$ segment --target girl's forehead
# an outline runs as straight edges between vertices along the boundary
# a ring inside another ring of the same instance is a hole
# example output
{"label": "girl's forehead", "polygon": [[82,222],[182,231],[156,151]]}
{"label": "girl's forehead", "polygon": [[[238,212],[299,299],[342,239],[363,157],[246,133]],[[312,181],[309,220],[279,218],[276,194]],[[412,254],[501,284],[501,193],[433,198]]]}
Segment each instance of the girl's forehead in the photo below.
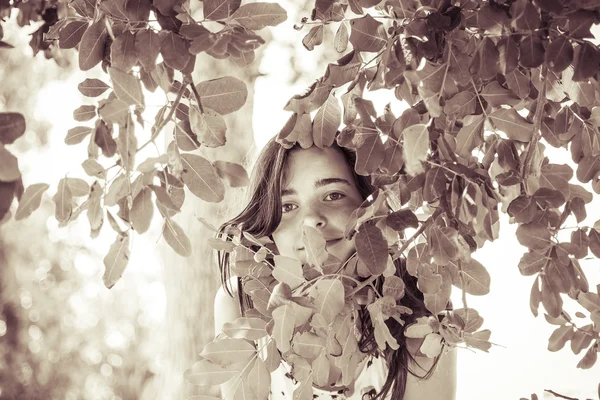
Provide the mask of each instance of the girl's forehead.
{"label": "girl's forehead", "polygon": [[295,149],[290,152],[284,171],[283,183],[285,188],[291,181],[313,177],[338,177],[346,179],[353,182],[352,168],[340,150],[332,147],[327,147],[322,149],[315,146],[305,149]]}

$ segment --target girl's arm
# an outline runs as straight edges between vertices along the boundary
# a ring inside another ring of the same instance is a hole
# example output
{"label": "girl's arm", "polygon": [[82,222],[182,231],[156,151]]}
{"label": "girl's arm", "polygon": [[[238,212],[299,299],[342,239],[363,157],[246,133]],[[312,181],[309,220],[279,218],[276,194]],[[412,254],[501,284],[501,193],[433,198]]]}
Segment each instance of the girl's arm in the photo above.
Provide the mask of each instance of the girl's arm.
{"label": "girl's arm", "polygon": [[[419,400],[423,399],[442,400],[456,400],[456,369],[457,359],[456,354],[457,350],[454,348],[444,354],[443,352],[432,375],[429,379],[421,379],[409,373],[408,374],[404,400]],[[409,339],[409,341],[415,341],[415,343],[407,343],[409,350],[419,365],[412,363],[408,367],[413,371],[420,376],[424,376],[433,364],[434,360],[425,356],[419,355],[418,350],[423,339]]]}
{"label": "girl's arm", "polygon": [[[241,316],[237,299],[237,277],[231,277],[230,284],[233,289],[232,293],[234,297],[229,296],[225,289],[221,286],[216,293],[214,303],[214,320],[215,336],[222,334],[221,327],[227,322],[232,322]],[[232,388],[236,386],[236,384],[232,382],[227,382],[220,385],[221,394],[225,400],[225,395],[229,399],[233,399],[233,392]]]}

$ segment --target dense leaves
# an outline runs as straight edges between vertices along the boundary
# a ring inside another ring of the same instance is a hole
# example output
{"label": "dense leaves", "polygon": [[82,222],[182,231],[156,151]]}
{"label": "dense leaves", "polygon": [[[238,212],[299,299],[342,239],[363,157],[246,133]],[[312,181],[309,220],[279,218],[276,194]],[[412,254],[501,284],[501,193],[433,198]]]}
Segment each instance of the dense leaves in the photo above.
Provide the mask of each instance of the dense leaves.
{"label": "dense leaves", "polygon": [[[239,379],[234,397],[268,397],[268,373],[280,363],[278,349],[300,384],[294,397],[311,399],[311,385],[324,386],[328,381],[332,357],[343,385],[350,385],[361,354],[357,350],[354,313],[360,306],[369,313],[378,350],[399,348],[386,323],[390,317],[403,324],[405,282],[396,275],[395,261],[404,256],[408,273],[416,279],[430,314],[405,327],[407,336],[423,339],[420,352],[433,358],[447,346],[464,345],[488,351],[490,335],[477,311],[466,306],[451,313],[446,311],[453,287],[468,295],[486,295],[492,284],[489,272],[471,255],[486,242],[499,238],[499,211],[506,212],[517,226],[516,239],[526,250],[517,267],[523,275],[535,277],[529,299],[532,313],[537,316],[540,304],[558,326],[549,339],[549,351],[560,351],[570,340],[573,353],[583,355],[577,367],[590,368],[596,361],[599,342],[600,297],[577,260],[600,255],[600,226],[587,223],[587,206],[600,191],[600,85],[597,75],[600,51],[589,38],[600,8],[597,2],[559,1],[411,1],[389,2],[378,8],[375,0],[316,2],[314,10],[296,29],[307,29],[301,41],[308,50],[330,44],[342,57],[329,65],[304,93],[292,97],[283,109],[291,114],[276,139],[283,147],[328,147],[335,143],[356,153],[355,173],[370,177],[377,192],[350,217],[344,236],[355,243],[356,255],[340,261],[327,252],[327,242],[316,229],[304,229],[301,237],[309,258],[305,264],[279,256],[269,241],[240,232],[229,241],[216,239],[209,244],[218,250],[235,253],[235,273],[248,277],[244,290],[255,304],[248,317],[226,325],[223,336],[206,346],[199,361],[184,375],[190,382],[205,385]],[[85,211],[92,237],[98,234],[106,215],[117,236],[104,260],[104,284],[111,288],[126,270],[132,231],[142,234],[152,225],[155,205],[163,219],[162,238],[182,257],[193,252],[188,236],[173,218],[181,209],[186,191],[210,203],[224,200],[226,186],[246,186],[249,176],[240,164],[212,159],[205,149],[223,146],[233,138],[224,116],[243,109],[249,92],[244,82],[231,75],[195,83],[192,74],[199,53],[244,67],[254,61],[254,51],[265,42],[256,31],[285,22],[288,13],[277,3],[206,0],[202,3],[204,21],[195,21],[179,1],[128,0],[123,2],[72,2],[70,16],[46,25],[48,43],[39,41],[31,47],[78,48],[79,67],[83,72],[100,65],[108,77],[86,79],[77,86],[82,95],[98,100],[75,109],[73,119],[82,123],[66,132],[65,144],[82,147],[82,168],[93,183],[64,177],[52,191],[56,218],[63,227]],[[8,212],[14,197],[19,202],[14,219],[27,218],[39,205],[50,184],[22,184],[18,161],[8,146],[25,133],[25,121],[18,113],[0,113],[0,148],[1,218]],[[171,120],[176,126],[166,152],[141,162],[134,157],[140,149],[157,140]],[[376,90],[387,90],[409,107],[397,118],[388,106],[381,112],[365,97]],[[142,117],[146,105],[143,87],[149,91],[163,90],[168,100],[149,129]],[[563,310],[563,296],[575,299],[592,322],[579,328]],[[569,150],[574,167],[557,163],[545,155],[548,145]],[[246,340],[267,339],[271,356],[264,360]],[[132,230],[122,230],[108,208],[119,206],[118,218]],[[361,284],[341,275],[342,270],[364,278]],[[142,127],[150,133],[150,141],[135,134]],[[570,235],[558,235],[574,222]],[[105,158],[118,169],[105,168]]]}

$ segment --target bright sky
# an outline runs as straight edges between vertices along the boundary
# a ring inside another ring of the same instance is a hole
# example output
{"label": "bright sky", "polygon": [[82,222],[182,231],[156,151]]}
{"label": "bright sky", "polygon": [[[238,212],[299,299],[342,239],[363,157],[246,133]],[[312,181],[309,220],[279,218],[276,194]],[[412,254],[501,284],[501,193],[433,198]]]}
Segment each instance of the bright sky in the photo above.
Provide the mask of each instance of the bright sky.
{"label": "bright sky", "polygon": [[[516,226],[510,225],[502,213],[501,238],[478,251],[474,256],[487,267],[492,276],[491,293],[481,298],[468,297],[469,306],[476,308],[485,319],[484,327],[492,331],[491,340],[499,345],[492,348],[489,354],[464,350],[459,351],[458,384],[458,399],[471,400],[479,399],[500,400],[528,397],[533,391],[543,398],[551,398],[542,395],[543,389],[551,389],[566,395],[583,398],[596,398],[600,371],[600,363],[587,372],[574,367],[583,355],[574,356],[568,347],[556,353],[546,351],[547,339],[554,329],[542,317],[534,318],[529,311],[529,293],[533,278],[521,276],[517,267],[520,257],[526,249],[519,245],[514,234]],[[39,119],[54,122],[49,137],[51,141],[46,151],[19,155],[26,184],[45,182],[53,184],[46,195],[55,194],[57,181],[65,176],[86,177],[79,165],[82,152],[82,146],[66,146],[63,141],[67,130],[78,124],[72,118],[72,111],[85,101],[75,87],[91,74],[77,71],[69,79],[59,82],[50,82],[38,92],[36,111]],[[290,49],[275,42],[267,48],[260,69],[265,75],[256,81],[253,125],[258,148],[278,131],[289,117],[289,113],[282,110],[288,99],[295,94],[302,91],[323,72],[315,70],[321,52],[317,49],[311,54],[299,44],[296,58],[305,74],[293,85],[288,84]],[[160,232],[158,220],[147,234],[134,237],[131,260],[124,277],[112,290],[137,290],[147,303],[149,318],[158,323],[162,322],[165,305],[164,287],[155,278],[160,275],[162,267],[156,262],[155,249]],[[53,240],[78,241],[90,249],[91,254],[76,261],[76,270],[101,283],[98,287],[85,289],[93,296],[98,290],[105,296],[111,296],[101,285],[102,260],[114,238],[114,233],[107,227],[96,240],[89,239],[88,225],[84,218],[64,229],[59,229],[54,218],[49,218],[48,223]],[[303,33],[291,29],[297,18],[290,14],[288,21],[271,31],[281,41],[300,43]],[[387,97],[376,95],[370,96],[379,112],[390,101],[397,116],[405,106],[395,99],[393,93],[385,93]],[[591,282],[600,282],[600,270],[597,259],[583,260],[582,265]],[[568,152],[549,147],[547,151],[554,163],[571,163]],[[583,225],[592,225],[600,216],[600,201],[598,197],[588,209],[589,216]],[[149,146],[147,154],[139,156],[138,160],[157,155],[156,150]],[[455,288],[453,302],[459,307],[461,303],[459,291]],[[148,101],[149,105],[161,105],[163,99],[159,96]],[[116,334],[111,339],[117,347],[122,338]],[[28,133],[25,140],[34,140],[34,133]],[[576,310],[571,303],[566,303],[567,310]],[[53,168],[37,168],[41,165],[53,165]],[[146,283],[136,287],[142,277]],[[285,8],[290,1],[281,1]],[[62,157],[54,156],[59,151]],[[95,70],[100,78],[103,74]]]}

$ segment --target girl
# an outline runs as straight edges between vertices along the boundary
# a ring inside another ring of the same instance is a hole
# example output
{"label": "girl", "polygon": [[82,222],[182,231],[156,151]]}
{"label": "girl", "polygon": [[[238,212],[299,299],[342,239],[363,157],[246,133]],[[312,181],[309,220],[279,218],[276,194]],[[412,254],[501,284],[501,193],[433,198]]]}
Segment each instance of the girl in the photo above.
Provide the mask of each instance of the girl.
{"label": "girl", "polygon": [[[268,143],[259,156],[250,181],[248,205],[239,215],[221,226],[219,233],[226,235],[228,226],[242,225],[244,230],[256,237],[269,237],[274,243],[280,255],[300,260],[304,265],[308,256],[302,240],[303,228],[310,227],[318,230],[326,241],[326,251],[343,262],[355,253],[354,241],[345,239],[345,226],[351,215],[376,189],[370,183],[370,177],[357,175],[354,170],[355,153],[334,143],[331,147],[321,148],[314,146],[304,149],[297,144],[287,150],[273,138]],[[455,400],[456,372],[456,350],[446,351],[434,360],[418,353],[422,339],[405,338],[403,327],[392,318],[385,321],[400,347],[397,351],[388,347],[381,355],[378,349],[369,315],[365,308],[359,306],[360,331],[359,349],[368,356],[357,365],[356,378],[353,387],[329,386],[314,389],[315,399],[382,399],[405,400],[426,399]],[[215,299],[215,335],[221,334],[222,325],[240,317],[253,306],[248,296],[243,292],[241,279],[231,276],[229,254],[219,254],[219,264],[223,286],[219,289]],[[424,307],[422,294],[417,290],[415,279],[406,272],[403,259],[396,261],[396,275],[401,277],[406,285],[406,293],[399,304],[411,308],[415,313],[404,318],[407,326],[419,316],[430,314]],[[295,385],[283,363],[271,376],[271,399],[292,399]],[[233,384],[229,382],[221,385],[222,395],[231,397]],[[354,271],[345,271],[352,276]]]}

